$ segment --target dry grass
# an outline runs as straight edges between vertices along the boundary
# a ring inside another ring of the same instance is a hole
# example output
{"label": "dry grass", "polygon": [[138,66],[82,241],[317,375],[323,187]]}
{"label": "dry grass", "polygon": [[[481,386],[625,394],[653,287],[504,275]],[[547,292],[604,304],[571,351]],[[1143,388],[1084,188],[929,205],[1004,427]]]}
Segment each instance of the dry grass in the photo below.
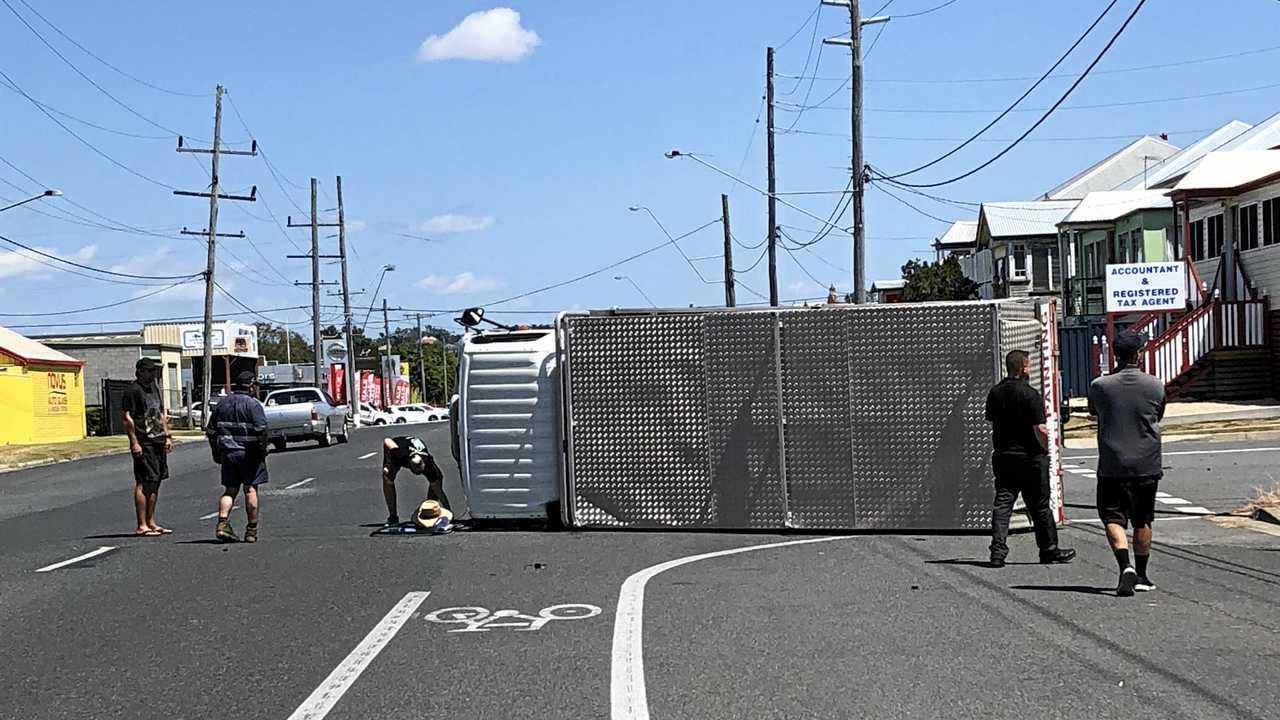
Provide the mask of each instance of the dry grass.
{"label": "dry grass", "polygon": [[1262,508],[1280,508],[1280,482],[1276,482],[1270,489],[1254,488],[1255,497],[1232,514],[1253,517],[1256,511]]}
{"label": "dry grass", "polygon": [[[7,469],[31,463],[68,461],[80,458],[116,452],[125,452],[128,448],[128,436],[89,437],[69,442],[29,445],[8,445],[0,446],[0,469]],[[175,440],[180,442],[201,437],[199,432],[174,431]]]}

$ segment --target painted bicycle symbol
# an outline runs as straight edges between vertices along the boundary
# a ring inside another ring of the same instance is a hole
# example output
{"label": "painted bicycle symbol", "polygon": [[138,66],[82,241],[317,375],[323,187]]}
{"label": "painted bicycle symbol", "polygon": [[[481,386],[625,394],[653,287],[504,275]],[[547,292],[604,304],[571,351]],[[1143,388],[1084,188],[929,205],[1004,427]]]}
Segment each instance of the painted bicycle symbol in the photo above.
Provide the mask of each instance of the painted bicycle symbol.
{"label": "painted bicycle symbol", "polygon": [[517,610],[507,609],[490,612],[488,608],[474,606],[445,608],[433,611],[425,616],[425,621],[442,624],[458,624],[464,626],[448,631],[452,633],[471,632],[485,632],[497,628],[507,628],[519,631],[537,631],[553,620],[577,620],[589,618],[601,614],[601,607],[585,604],[563,604],[545,607],[535,615],[524,614]]}

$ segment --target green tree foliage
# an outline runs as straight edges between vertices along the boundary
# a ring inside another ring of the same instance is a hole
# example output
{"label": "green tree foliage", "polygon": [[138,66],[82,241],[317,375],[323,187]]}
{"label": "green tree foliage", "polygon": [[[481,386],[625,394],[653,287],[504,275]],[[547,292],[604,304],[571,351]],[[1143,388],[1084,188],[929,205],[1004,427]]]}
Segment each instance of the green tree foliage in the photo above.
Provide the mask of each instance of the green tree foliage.
{"label": "green tree foliage", "polygon": [[931,263],[912,259],[902,266],[902,276],[905,281],[904,300],[910,302],[970,300],[977,297],[978,286],[963,275],[958,259],[953,255],[938,263]]}
{"label": "green tree foliage", "polygon": [[[287,356],[295,363],[309,363],[313,361],[313,351],[310,343],[299,333],[265,322],[257,322],[258,342],[259,354],[268,360],[285,364]],[[286,337],[288,337],[289,346],[286,352]]]}

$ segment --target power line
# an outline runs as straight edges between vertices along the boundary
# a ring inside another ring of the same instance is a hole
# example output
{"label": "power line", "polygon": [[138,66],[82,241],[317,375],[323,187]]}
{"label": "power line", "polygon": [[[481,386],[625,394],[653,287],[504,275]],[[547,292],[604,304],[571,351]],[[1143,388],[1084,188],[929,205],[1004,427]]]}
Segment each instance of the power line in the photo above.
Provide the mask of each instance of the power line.
{"label": "power line", "polygon": [[14,246],[52,260],[85,270],[115,277],[145,280],[189,280],[203,275],[203,273],[196,273],[174,276],[151,276],[118,272],[94,267],[56,256],[39,250],[4,236],[0,234],[0,240]]}
{"label": "power line", "polygon": [[119,74],[139,84],[164,93],[181,97],[202,98],[208,97],[208,93],[189,93],[171,90],[157,85],[137,77],[125,71],[102,58],[74,39],[69,36],[24,0],[19,0],[26,8],[63,38],[100,63]]}
{"label": "power line", "polygon": [[931,214],[923,210],[906,200],[885,189],[880,183],[872,182],[871,186],[921,215],[930,219],[950,225],[957,221],[939,217]]}
{"label": "power line", "polygon": [[36,313],[0,313],[0,317],[45,317],[70,315],[113,308],[140,301],[165,292],[179,286],[192,282],[189,280],[172,284],[153,291],[131,297],[127,299],[108,304],[72,310]]}
{"label": "power line", "polygon": [[808,26],[810,22],[814,20],[821,8],[820,1],[814,8],[801,25],[785,40],[780,44],[776,46],[777,50],[781,50],[785,47]]}
{"label": "power line", "polygon": [[[802,76],[807,72],[813,57],[813,52],[815,45],[818,45],[817,38],[819,26],[818,19],[822,6],[821,0],[814,4],[816,5],[809,18],[813,20],[813,30],[805,61],[804,66],[800,74]],[[790,95],[795,93],[803,82],[798,78],[796,83],[791,90],[782,92],[781,95]],[[807,26],[809,21],[807,19],[805,24],[801,26],[800,30]],[[819,60],[821,56],[821,47],[819,47]],[[815,73],[817,72],[817,68],[815,64]],[[792,38],[788,38],[788,44]]]}
{"label": "power line", "polygon": [[[1124,134],[1080,136],[1030,137],[1023,142],[1074,142],[1112,140],[1129,140],[1149,134],[1145,131]],[[961,137],[898,136],[864,135],[866,139],[889,141],[920,142],[960,142],[966,139]],[[845,140],[850,140],[849,134],[795,129],[784,134],[839,138]],[[1202,128],[1198,129],[1159,131],[1165,135],[1199,135],[1213,131],[1218,128]],[[1014,138],[978,138],[973,142],[1000,143],[1012,142]]]}
{"label": "power line", "polygon": [[250,314],[272,323],[283,324],[283,321],[278,320],[262,314],[262,311],[255,310],[241,301],[223,287],[216,281],[216,280],[212,282],[216,289],[238,306]]}
{"label": "power line", "polygon": [[950,184],[971,176],[991,165],[1010,152],[1024,139],[1033,132],[1050,117],[1053,113],[1088,76],[1089,72],[1098,64],[1114,45],[1148,0],[1140,0],[1123,23],[1084,71],[1048,110],[1016,140],[987,161],[964,173],[944,181],[922,184],[900,183],[905,186],[931,188]]}
{"label": "power line", "polygon": [[[768,192],[759,188],[745,180],[722,169],[704,160],[698,154],[674,150],[667,154],[668,158],[687,157],[719,174],[736,182],[766,197],[770,196]],[[823,223],[825,227],[833,227],[831,222],[809,212],[793,204],[774,193],[774,197],[782,204],[810,218]]]}
{"label": "power line", "polygon": [[[302,189],[298,184],[288,181],[287,177],[282,179],[282,175],[270,160],[259,142],[258,151],[275,183],[289,202],[302,214],[306,214],[310,211],[304,209],[298,204],[284,187],[284,181],[297,188]],[[252,139],[256,140],[254,133],[250,130],[233,97],[229,93],[227,98],[232,109],[243,129]]]}
{"label": "power line", "polygon": [[8,0],[0,0],[20,21],[33,34],[55,55],[78,75],[119,106],[150,125],[173,135],[190,135],[171,129],[152,120],[119,99],[100,85],[81,70],[55,47],[19,13]]}
{"label": "power line", "polygon": [[[172,190],[176,188],[140,172],[123,163],[95,146],[66,125],[27,93],[2,70],[0,70],[0,75],[20,94],[29,101],[42,113],[64,130],[95,153],[117,166],[133,175],[155,185]],[[0,0],[6,4],[8,0]]]}
{"label": "power line", "polygon": [[[896,14],[892,16],[894,20],[904,19],[924,16],[943,9],[957,2],[959,0],[948,0],[941,4],[919,12],[904,14]],[[876,14],[880,13],[878,10]]]}
{"label": "power line", "polygon": [[[10,325],[6,327],[15,328],[66,327],[101,326],[113,325],[148,324],[166,322],[178,322],[202,319],[204,315],[179,316],[106,321],[82,321],[69,323]],[[309,309],[305,306],[287,306],[262,310],[257,312],[277,312]],[[225,312],[223,313],[214,313],[216,318],[236,317],[249,314],[257,314],[253,312]],[[277,323],[284,325],[299,324],[310,320],[300,320],[289,323]]]}
{"label": "power line", "polygon": [[[161,140],[170,139],[170,135],[145,135],[116,129],[97,124],[66,112],[35,98],[29,97],[31,101],[39,106],[48,110],[53,113],[80,124],[97,130],[124,137],[148,140]],[[0,85],[16,93],[18,91],[15,87],[4,81],[0,81]]]}
{"label": "power line", "polygon": [[905,172],[890,177],[890,179],[910,175],[933,166],[954,155],[993,127],[1011,112],[1052,74],[1068,57],[1095,29],[1117,4],[1118,0],[1112,0],[1090,25],[1042,76],[1003,111],[987,124],[967,139],[946,153],[925,164]]}

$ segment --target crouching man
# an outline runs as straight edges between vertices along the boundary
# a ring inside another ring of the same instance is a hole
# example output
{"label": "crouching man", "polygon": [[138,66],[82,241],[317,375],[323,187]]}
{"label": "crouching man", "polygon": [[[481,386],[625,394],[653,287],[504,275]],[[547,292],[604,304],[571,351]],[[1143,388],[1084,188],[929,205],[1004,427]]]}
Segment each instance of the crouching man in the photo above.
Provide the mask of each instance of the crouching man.
{"label": "crouching man", "polygon": [[413,474],[426,477],[429,483],[428,500],[437,501],[446,510],[452,512],[451,507],[443,488],[443,474],[421,437],[399,436],[384,440],[382,479],[383,492],[388,512],[387,525],[398,525],[400,521],[397,511],[397,498],[395,479],[400,469],[407,469]]}

